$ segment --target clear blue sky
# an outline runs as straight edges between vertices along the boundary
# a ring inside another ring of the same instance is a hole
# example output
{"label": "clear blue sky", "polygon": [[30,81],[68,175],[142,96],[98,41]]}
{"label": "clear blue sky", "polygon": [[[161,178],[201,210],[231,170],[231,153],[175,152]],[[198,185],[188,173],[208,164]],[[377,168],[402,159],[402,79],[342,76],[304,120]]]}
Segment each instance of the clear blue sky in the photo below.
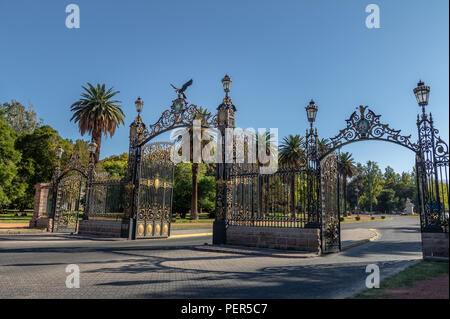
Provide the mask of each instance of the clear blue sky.
{"label": "clear blue sky", "polygon": [[[0,103],[15,99],[25,104],[32,103],[39,116],[66,138],[80,138],[77,126],[69,121],[71,115],[69,106],[80,97],[82,84],[102,82],[121,91],[119,96],[126,116],[126,126],[121,127],[113,138],[103,141],[101,157],[128,151],[128,127],[135,115],[134,101],[139,94],[145,101],[143,116],[146,123],[152,124],[175,97],[169,83],[179,85],[192,77],[195,83],[188,91],[189,102],[214,110],[224,96],[220,80],[226,72],[233,77],[232,97],[237,107],[237,125],[241,127],[278,127],[280,137],[290,134],[304,134],[307,124],[304,108],[312,97],[319,106],[317,125],[321,137],[332,137],[345,127],[345,121],[359,104],[367,105],[382,116],[382,120],[416,139],[416,115],[419,109],[411,92],[420,78],[432,87],[429,110],[433,112],[436,124],[443,138],[448,141],[449,117],[449,2],[445,0],[414,1],[410,0],[369,1],[303,0],[289,1],[237,0],[108,1],[104,0],[41,1],[1,0],[0,5]],[[410,170],[413,165],[413,156],[410,151],[389,143],[366,142],[344,147],[341,151],[352,151],[357,161],[375,160],[383,167],[390,165],[399,171]],[[381,12],[381,29],[367,29],[365,7],[371,3],[379,4]],[[71,3],[79,4],[81,14],[81,29],[67,29],[65,7]]]}

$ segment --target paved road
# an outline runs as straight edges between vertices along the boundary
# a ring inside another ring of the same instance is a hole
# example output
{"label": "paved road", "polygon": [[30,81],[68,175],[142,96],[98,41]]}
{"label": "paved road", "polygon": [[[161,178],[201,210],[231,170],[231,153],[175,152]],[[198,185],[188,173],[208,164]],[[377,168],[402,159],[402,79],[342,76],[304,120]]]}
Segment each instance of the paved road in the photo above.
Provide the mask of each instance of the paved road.
{"label": "paved road", "polygon": [[[343,225],[342,228],[375,228],[381,233],[378,240],[343,252],[322,257],[304,259],[218,253],[193,250],[191,246],[212,242],[210,236],[147,241],[110,241],[76,240],[55,236],[0,236],[0,298],[344,298],[350,296],[364,288],[366,264],[376,263],[380,268],[382,278],[397,272],[421,258],[421,248],[418,217],[395,217],[390,221],[375,222]],[[81,288],[69,289],[65,287],[66,276],[65,269],[68,264],[78,264],[81,271]]]}

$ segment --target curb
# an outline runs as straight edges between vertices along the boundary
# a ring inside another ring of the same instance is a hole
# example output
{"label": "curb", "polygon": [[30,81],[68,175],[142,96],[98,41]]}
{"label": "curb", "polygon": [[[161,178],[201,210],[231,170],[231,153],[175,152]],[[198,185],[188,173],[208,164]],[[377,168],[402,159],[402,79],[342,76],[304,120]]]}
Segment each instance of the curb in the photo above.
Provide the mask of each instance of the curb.
{"label": "curb", "polygon": [[341,252],[344,251],[348,250],[348,249],[360,246],[370,242],[374,241],[378,239],[380,235],[379,232],[375,229],[369,229],[369,230],[374,232],[375,234],[371,237],[367,239],[361,240],[346,246],[341,247]]}
{"label": "curb", "polygon": [[214,234],[210,232],[208,233],[198,233],[188,234],[184,234],[169,236],[168,239],[170,239],[175,238],[173,239],[180,238],[197,237],[211,236]]}
{"label": "curb", "polygon": [[281,258],[309,258],[320,257],[317,253],[295,251],[289,252],[284,253],[279,250],[275,250],[262,248],[252,248],[236,246],[226,245],[206,245],[202,246],[195,246],[191,248],[194,250],[208,252],[226,253],[233,254],[246,255],[261,256]]}
{"label": "curb", "polygon": [[427,256],[423,257],[424,262],[425,261],[429,261],[444,262],[449,262],[449,258],[447,257],[428,256]]}
{"label": "curb", "polygon": [[51,234],[51,232],[49,232],[45,229],[41,231],[38,230],[34,231],[26,231],[7,229],[0,229],[0,236],[5,235],[31,235],[46,234]]}

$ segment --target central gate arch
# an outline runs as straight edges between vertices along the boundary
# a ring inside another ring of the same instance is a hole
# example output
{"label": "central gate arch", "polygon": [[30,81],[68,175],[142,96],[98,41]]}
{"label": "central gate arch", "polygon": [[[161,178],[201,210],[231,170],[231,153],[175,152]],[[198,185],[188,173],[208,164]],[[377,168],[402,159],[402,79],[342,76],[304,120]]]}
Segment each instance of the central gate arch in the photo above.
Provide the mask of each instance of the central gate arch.
{"label": "central gate arch", "polygon": [[335,136],[329,139],[330,141],[327,146],[328,150],[322,154],[319,155],[319,160],[323,159],[329,154],[346,145],[357,142],[372,140],[390,142],[404,147],[416,153],[420,150],[418,144],[411,142],[411,135],[407,136],[400,134],[402,130],[396,130],[389,127],[389,125],[380,122],[380,115],[376,115],[372,110],[368,109],[368,106],[358,106],[358,111],[355,111],[351,114],[350,118],[346,120],[347,126],[343,129]]}
{"label": "central gate arch", "polygon": [[415,156],[416,181],[417,187],[422,238],[429,238],[423,233],[445,233],[448,242],[448,226],[449,192],[448,171],[449,165],[448,146],[438,135],[439,131],[434,126],[431,114],[427,115],[423,106],[422,114],[417,116],[418,138],[418,143],[411,142],[411,135],[401,135],[401,130],[392,129],[386,124],[380,122],[380,115],[376,114],[366,106],[359,106],[346,121],[348,125],[328,141],[321,153],[317,151],[317,162],[319,163],[321,180],[321,205],[321,225],[322,251],[326,253],[336,250],[338,240],[340,249],[340,239],[336,233],[340,233],[340,205],[339,201],[342,194],[341,187],[343,180],[335,166],[337,162],[336,152],[344,146],[352,143],[372,140],[390,142],[404,147],[412,151]]}
{"label": "central gate arch", "polygon": [[[184,91],[192,80],[184,85],[182,90],[176,89],[178,94],[177,99],[173,100],[170,108],[163,112],[158,120],[147,128],[140,114],[142,110],[143,102],[140,97],[136,102],[138,113],[137,118],[130,124],[130,142],[127,177],[129,183],[126,196],[128,204],[125,210],[125,214],[128,218],[129,239],[152,238],[165,238],[170,236],[170,226],[172,218],[172,201],[174,170],[174,164],[171,159],[171,150],[174,143],[168,142],[151,142],[155,138],[164,133],[175,129],[192,127],[200,110],[197,105],[188,103]],[[209,113],[202,117],[201,128],[218,127],[218,114],[213,116]]]}

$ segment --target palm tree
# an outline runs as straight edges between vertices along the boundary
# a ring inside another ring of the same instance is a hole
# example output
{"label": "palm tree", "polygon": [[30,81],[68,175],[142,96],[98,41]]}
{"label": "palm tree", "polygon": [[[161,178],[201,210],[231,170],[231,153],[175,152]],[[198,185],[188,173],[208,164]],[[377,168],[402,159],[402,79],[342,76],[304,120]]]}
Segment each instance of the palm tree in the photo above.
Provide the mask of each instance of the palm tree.
{"label": "palm tree", "polygon": [[83,136],[86,132],[92,137],[92,141],[98,145],[95,154],[95,164],[97,164],[99,159],[102,137],[103,134],[113,136],[117,127],[121,124],[125,124],[123,120],[125,116],[121,108],[118,104],[121,101],[111,100],[120,91],[113,91],[113,87],[106,90],[105,84],[99,84],[95,87],[90,83],[88,83],[88,87],[82,86],[84,91],[81,95],[81,99],[71,105],[71,111],[74,112],[71,120],[78,124],[80,132]]}
{"label": "palm tree", "polygon": [[280,146],[280,162],[281,164],[297,166],[302,164],[305,160],[305,151],[303,147],[303,138],[299,135],[289,135],[288,137],[284,137],[282,142]]}
{"label": "palm tree", "polygon": [[[192,175],[192,193],[191,208],[190,219],[195,220],[199,219],[198,208],[198,179],[199,163],[194,163],[193,146],[193,138],[194,140],[193,131],[193,127],[189,127],[188,129],[190,137],[191,147]],[[201,135],[205,134],[205,128],[203,127],[205,123],[211,116],[210,112],[206,109],[199,107],[194,117],[194,119],[201,121]],[[204,146],[208,141],[201,139],[201,150]]]}
{"label": "palm tree", "polygon": [[259,133],[256,134],[255,137],[256,150],[257,160],[259,166],[266,166],[270,164],[269,162],[267,163],[261,163],[258,155],[259,153],[259,144],[261,140],[261,144],[265,145],[265,154],[268,156],[273,156],[277,153],[277,149],[276,145],[272,141],[274,137],[269,131],[265,131],[267,132],[261,134]]}
{"label": "palm tree", "polygon": [[[265,167],[269,166],[274,158],[278,151],[276,146],[272,141],[274,137],[269,131],[262,133],[257,133],[254,137],[254,142],[256,146],[256,163],[257,167]],[[263,188],[268,187],[268,184],[263,183],[264,175],[259,174],[259,182],[260,187],[258,187],[258,201],[259,213],[264,216],[266,208],[268,201],[263,199],[263,192],[264,194]],[[259,156],[259,147],[260,142],[265,148],[265,155],[272,157],[267,163],[261,163]],[[268,189],[265,192],[267,197]]]}
{"label": "palm tree", "polygon": [[318,140],[318,144],[317,142],[319,155],[320,156],[324,154],[329,151],[329,144],[328,146],[329,140],[325,138]]}
{"label": "palm tree", "polygon": [[344,203],[344,208],[345,212],[344,212],[346,215],[347,203],[347,178],[351,178],[357,174],[357,170],[355,166],[355,162],[353,158],[351,153],[347,152],[340,154],[339,159],[338,166],[340,174],[342,174],[343,180]]}
{"label": "palm tree", "polygon": [[[280,146],[280,163],[283,165],[293,166],[293,167],[297,166],[304,165],[306,156],[303,147],[303,138],[299,135],[289,135],[288,137],[284,137],[282,142]],[[291,214],[295,219],[295,188],[296,174],[291,174],[292,178],[291,183]]]}

